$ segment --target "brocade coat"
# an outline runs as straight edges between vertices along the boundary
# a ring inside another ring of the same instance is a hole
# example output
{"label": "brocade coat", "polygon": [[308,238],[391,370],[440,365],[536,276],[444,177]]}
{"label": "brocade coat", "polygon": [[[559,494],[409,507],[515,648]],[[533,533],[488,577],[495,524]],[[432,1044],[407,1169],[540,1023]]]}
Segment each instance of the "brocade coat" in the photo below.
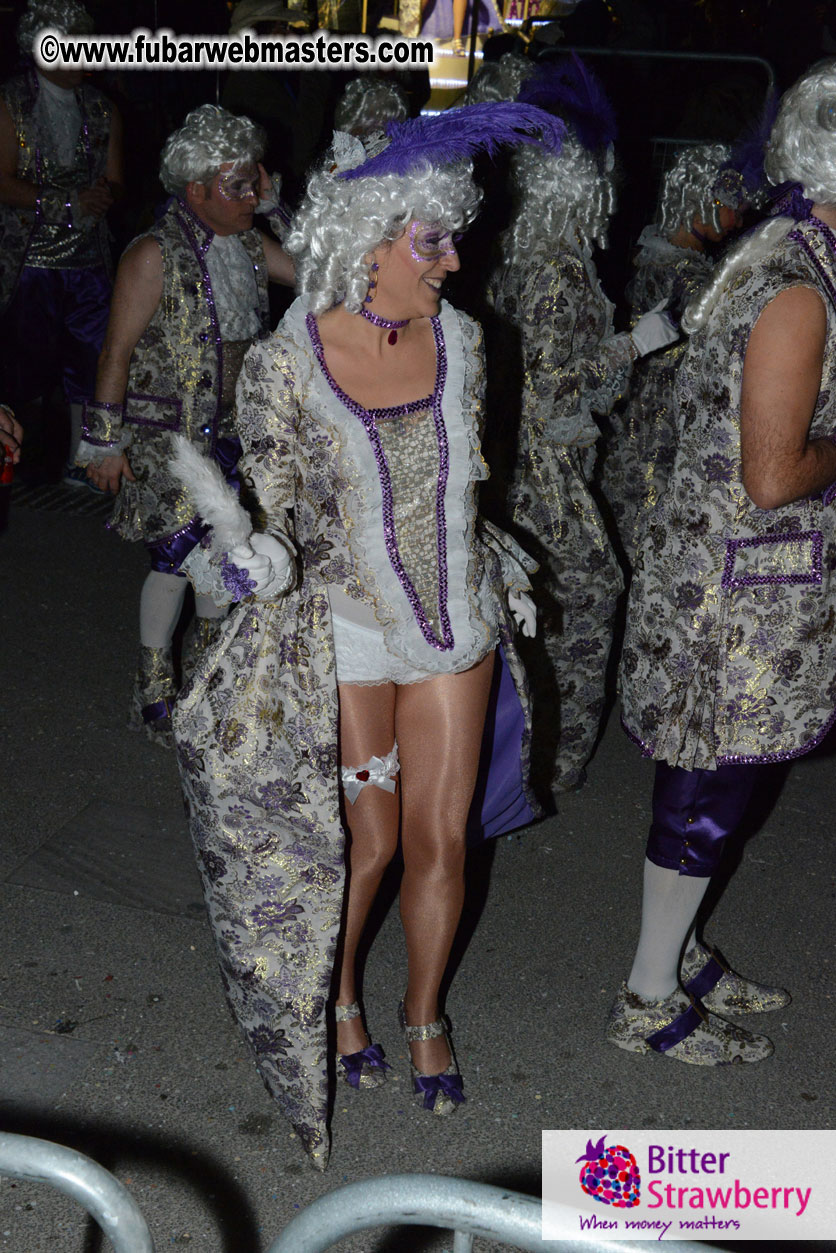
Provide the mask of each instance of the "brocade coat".
{"label": "brocade coat", "polygon": [[[652,508],[667,483],[677,444],[674,410],[674,387],[677,370],[688,343],[684,338],[663,350],[651,354],[637,363],[626,404],[611,422],[612,434],[608,440],[599,473],[602,489],[611,506],[625,554],[632,561],[647,510]],[[678,322],[687,306],[712,277],[713,261],[704,253],[672,244],[652,225],[641,233],[634,275],[626,292],[631,305],[631,325],[661,302]]]}
{"label": "brocade coat", "polygon": [[563,240],[537,243],[528,255],[495,269],[488,288],[496,316],[497,344],[490,360],[497,380],[489,409],[491,434],[498,448],[490,453],[494,466],[505,466],[500,501],[493,506],[506,517],[516,537],[542,565],[535,592],[540,616],[537,639],[521,644],[535,695],[533,746],[536,778],[549,791],[563,791],[578,783],[597,737],[605,692],[605,672],[612,640],[614,615],[623,580],[602,519],[589,487],[600,431],[594,415],[607,415],[630,381],[635,353],[628,334],[613,334],[612,306],[602,291],[589,253]]}
{"label": "brocade coat", "polygon": [[827,335],[821,385],[810,428],[811,438],[832,434],[836,425],[836,313],[829,290],[836,297],[836,260],[812,222],[796,227],[802,242],[786,237],[768,257],[737,273],[723,293],[704,327],[690,339],[676,379],[677,451],[667,490],[652,510],[635,566],[620,673],[625,728],[648,755],[684,769],[713,768],[725,763],[785,761],[813,749],[833,722],[836,705],[836,509],[831,492],[766,511],[755,506],[743,488],[740,453],[740,404],[744,359],[751,330],[767,303],[793,286],[810,286],[822,295],[826,309]]}
{"label": "brocade coat", "polygon": [[[239,466],[264,511],[257,528],[294,539],[302,567],[296,588],[272,602],[244,600],[233,609],[175,706],[173,722],[185,797],[227,995],[266,1085],[318,1167],[325,1168],[329,1152],[326,1011],[341,915],[345,868],[338,782],[338,703],[329,587],[336,587],[374,607],[389,648],[416,661],[422,655],[439,674],[485,655],[498,637],[519,690],[526,689],[505,611],[507,588],[529,585],[513,541],[476,520],[476,485],[488,473],[478,447],[483,405],[484,362],[478,325],[442,302],[440,318],[446,369],[439,400],[450,463],[445,494],[447,547],[430,550],[450,572],[446,597],[457,643],[447,654],[427,644],[384,548],[368,540],[380,511],[381,479],[363,449],[370,443],[357,417],[340,402],[321,368],[306,319],[306,300],[299,297],[272,336],[247,353],[237,389],[237,428],[244,448]],[[219,556],[202,547],[183,564],[198,590],[209,591]],[[394,471],[396,459],[416,457],[415,443],[400,452],[387,444],[396,497],[411,488]],[[434,425],[425,423],[421,463],[437,457]],[[391,437],[412,441],[409,405]],[[437,496],[422,490],[417,507],[432,515]]]}

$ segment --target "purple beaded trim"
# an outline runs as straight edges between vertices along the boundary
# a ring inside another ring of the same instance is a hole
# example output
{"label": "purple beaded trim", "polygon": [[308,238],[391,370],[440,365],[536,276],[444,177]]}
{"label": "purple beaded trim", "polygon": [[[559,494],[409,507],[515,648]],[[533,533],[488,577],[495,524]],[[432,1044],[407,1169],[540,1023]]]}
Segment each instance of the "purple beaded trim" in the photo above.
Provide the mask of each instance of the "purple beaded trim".
{"label": "purple beaded trim", "polygon": [[82,429],[84,440],[91,445],[105,448],[112,447],[120,442],[119,440],[106,440],[98,439],[90,435],[86,426],[82,425]]}
{"label": "purple beaded trim", "polygon": [[[749,586],[774,585],[820,584],[822,580],[822,558],[823,536],[821,531],[813,530],[802,532],[790,532],[760,537],[728,540],[726,544],[726,555],[721,585],[724,589],[731,590]],[[737,551],[742,548],[753,548],[780,543],[797,543],[810,542],[812,546],[810,570],[805,573],[773,575],[752,573],[735,578],[733,572]]]}
{"label": "purple beaded trim", "polygon": [[[145,426],[166,430],[177,431],[181,429],[182,409],[182,402],[179,398],[133,393],[126,394],[124,420],[126,424]],[[132,416],[129,412],[129,401],[144,402],[169,405],[174,408],[177,417],[172,421]]]}
{"label": "purple beaded trim", "polygon": [[[212,423],[212,431],[210,445],[210,453],[214,452],[220,423],[223,373],[223,352],[220,328],[209,275],[204,259],[215,233],[206,227],[183,200],[178,200],[178,219],[186,237],[191,246],[200,269],[205,293],[210,322],[215,342],[217,365],[216,407]],[[196,227],[206,234],[206,239],[202,248],[198,243]]]}
{"label": "purple beaded trim", "polygon": [[[836,710],[834,710],[812,739],[802,746],[796,749],[764,754],[736,754],[718,755],[716,759],[718,765],[775,764],[791,761],[807,754],[815,749],[826,737],[836,723]],[[644,741],[630,729],[622,713],[621,725],[624,732],[640,749],[644,757],[664,760],[655,756],[655,746]]]}
{"label": "purple beaded trim", "polygon": [[[306,317],[306,325],[318,363],[334,395],[362,423],[370,442],[377,466],[381,489],[384,536],[390,563],[407,597],[420,630],[428,644],[440,651],[453,650],[454,642],[447,606],[448,586],[446,526],[444,499],[449,472],[449,448],[441,405],[447,372],[446,350],[439,316],[433,317],[431,323],[436,350],[437,365],[435,386],[431,397],[384,409],[368,410],[348,396],[335,381],[327,366],[315,316],[310,312]],[[394,505],[390,471],[377,429],[377,421],[414,412],[426,406],[431,401],[439,453],[439,469],[436,497],[437,550],[439,576],[438,606],[442,637],[437,636],[430,625],[419,597],[403,565],[398,548],[394,519]]]}
{"label": "purple beaded trim", "polygon": [[400,329],[408,324],[410,319],[398,320],[390,320],[376,314],[364,308],[360,308],[360,316],[377,327],[390,330]]}
{"label": "purple beaded trim", "polygon": [[[788,237],[799,244],[808,256],[818,273],[830,297],[832,303],[836,309],[836,287],[824,267],[820,259],[802,230],[797,227],[789,233]],[[811,216],[808,223],[820,232],[832,255],[836,258],[836,237],[827,225],[818,218]]]}

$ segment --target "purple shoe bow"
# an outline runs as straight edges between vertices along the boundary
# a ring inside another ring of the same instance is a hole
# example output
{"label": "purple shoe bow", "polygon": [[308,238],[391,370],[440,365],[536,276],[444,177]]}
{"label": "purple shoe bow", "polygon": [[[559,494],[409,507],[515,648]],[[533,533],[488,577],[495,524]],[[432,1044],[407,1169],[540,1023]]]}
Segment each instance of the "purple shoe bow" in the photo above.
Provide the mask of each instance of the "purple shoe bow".
{"label": "purple shoe bow", "polygon": [[390,1069],[389,1064],[384,1061],[380,1046],[376,1044],[371,1044],[362,1050],[346,1055],[340,1055],[339,1060],[345,1069],[347,1082],[352,1086],[359,1089],[363,1066],[367,1065],[373,1068]]}
{"label": "purple shoe bow", "polygon": [[424,1094],[423,1107],[429,1110],[434,1110],[436,1098],[441,1093],[456,1105],[464,1102],[463,1081],[461,1074],[418,1075],[414,1077],[414,1092]]}

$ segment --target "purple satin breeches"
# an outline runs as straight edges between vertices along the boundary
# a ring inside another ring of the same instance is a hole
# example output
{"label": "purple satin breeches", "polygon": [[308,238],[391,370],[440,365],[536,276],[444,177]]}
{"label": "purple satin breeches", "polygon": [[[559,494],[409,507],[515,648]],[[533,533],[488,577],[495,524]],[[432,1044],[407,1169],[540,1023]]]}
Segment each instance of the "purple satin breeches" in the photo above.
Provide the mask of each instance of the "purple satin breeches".
{"label": "purple satin breeches", "polygon": [[79,403],[94,395],[97,363],[107,325],[112,286],[103,268],[55,269],[23,267],[14,297],[4,317],[4,381],[8,390],[8,400],[16,407],[21,407],[61,384],[67,403]]}
{"label": "purple satin breeches", "polygon": [[714,771],[699,769],[690,771],[657,761],[653,795],[653,817],[646,850],[647,859],[661,867],[677,870],[680,874],[698,877],[711,877],[719,865],[725,841],[740,824],[762,765],[737,764],[720,766]]}

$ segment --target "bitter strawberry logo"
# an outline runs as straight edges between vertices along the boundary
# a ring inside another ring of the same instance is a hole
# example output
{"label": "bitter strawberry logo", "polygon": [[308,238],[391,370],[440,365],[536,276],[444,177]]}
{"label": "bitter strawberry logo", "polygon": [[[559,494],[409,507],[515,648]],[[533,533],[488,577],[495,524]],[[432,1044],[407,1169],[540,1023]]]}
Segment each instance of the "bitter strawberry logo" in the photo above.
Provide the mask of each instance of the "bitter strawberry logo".
{"label": "bitter strawberry logo", "polygon": [[585,1154],[575,1160],[583,1163],[579,1178],[582,1190],[598,1202],[618,1208],[631,1208],[639,1204],[640,1192],[640,1173],[635,1157],[626,1147],[619,1145],[606,1146],[606,1134],[595,1144],[588,1140]]}

